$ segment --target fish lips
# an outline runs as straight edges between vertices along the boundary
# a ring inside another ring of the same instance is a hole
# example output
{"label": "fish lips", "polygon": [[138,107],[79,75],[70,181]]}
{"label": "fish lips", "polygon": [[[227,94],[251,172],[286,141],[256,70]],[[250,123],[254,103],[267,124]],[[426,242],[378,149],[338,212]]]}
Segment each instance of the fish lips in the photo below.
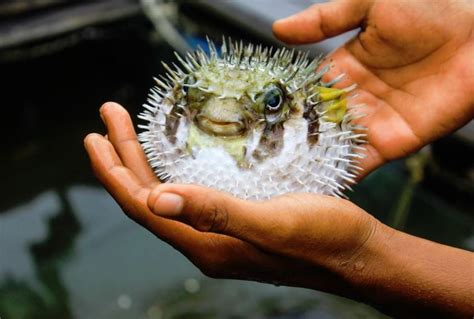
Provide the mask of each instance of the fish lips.
{"label": "fish lips", "polygon": [[215,119],[209,117],[204,115],[196,115],[196,122],[199,128],[208,133],[217,136],[238,136],[243,134],[247,129],[246,125],[244,121],[222,121]]}

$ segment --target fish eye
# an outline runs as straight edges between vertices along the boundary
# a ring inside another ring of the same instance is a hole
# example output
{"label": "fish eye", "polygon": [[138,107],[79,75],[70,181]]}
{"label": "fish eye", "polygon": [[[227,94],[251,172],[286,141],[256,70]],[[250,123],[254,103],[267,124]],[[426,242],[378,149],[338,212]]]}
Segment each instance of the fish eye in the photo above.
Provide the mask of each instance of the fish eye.
{"label": "fish eye", "polygon": [[283,105],[283,94],[280,88],[275,85],[271,85],[271,87],[267,89],[265,93],[264,92],[263,102],[265,105],[265,111],[270,113],[274,113],[279,111],[282,109]]}

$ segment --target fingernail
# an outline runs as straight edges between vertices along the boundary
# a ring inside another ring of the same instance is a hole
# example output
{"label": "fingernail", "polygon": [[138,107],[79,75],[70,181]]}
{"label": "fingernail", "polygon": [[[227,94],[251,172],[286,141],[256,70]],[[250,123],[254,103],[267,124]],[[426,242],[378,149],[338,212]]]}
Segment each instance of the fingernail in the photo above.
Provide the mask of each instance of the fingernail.
{"label": "fingernail", "polygon": [[154,214],[167,217],[171,217],[178,216],[181,212],[183,208],[184,204],[184,199],[179,195],[171,193],[160,193],[156,199],[152,210]]}

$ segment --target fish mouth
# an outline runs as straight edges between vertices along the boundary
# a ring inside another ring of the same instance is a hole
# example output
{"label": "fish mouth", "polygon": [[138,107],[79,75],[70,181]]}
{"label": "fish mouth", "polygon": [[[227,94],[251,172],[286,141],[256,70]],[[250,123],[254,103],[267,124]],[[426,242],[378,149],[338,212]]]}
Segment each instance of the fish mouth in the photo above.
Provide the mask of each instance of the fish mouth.
{"label": "fish mouth", "polygon": [[243,121],[224,121],[213,119],[209,117],[200,114],[197,118],[197,124],[199,128],[208,133],[218,136],[238,136],[242,135],[245,131],[246,127]]}

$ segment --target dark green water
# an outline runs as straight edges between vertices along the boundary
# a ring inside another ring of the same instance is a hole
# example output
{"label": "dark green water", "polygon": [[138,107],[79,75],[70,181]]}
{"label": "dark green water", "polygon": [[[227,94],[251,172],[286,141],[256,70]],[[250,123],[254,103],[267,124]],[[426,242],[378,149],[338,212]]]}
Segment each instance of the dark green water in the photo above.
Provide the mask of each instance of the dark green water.
{"label": "dark green water", "polygon": [[[149,27],[140,19],[134,19],[117,25],[99,29],[85,30],[83,41],[59,52],[31,60],[22,60],[0,64],[2,149],[0,159],[0,319],[40,318],[288,318],[382,318],[381,314],[366,305],[315,291],[230,280],[214,280],[206,278],[180,254],[125,217],[119,208],[93,177],[82,144],[83,137],[90,131],[105,132],[98,117],[98,106],[109,99],[124,104],[131,114],[137,114],[155,75],[161,71],[158,61],[172,59],[171,49],[162,43],[149,41]],[[466,197],[448,198],[428,184],[423,183],[413,188],[413,197],[401,224],[407,232],[439,242],[472,250],[474,246],[474,219],[471,200]],[[353,200],[385,222],[397,220],[393,215],[409,179],[402,161],[384,167],[362,182],[351,196]]]}

